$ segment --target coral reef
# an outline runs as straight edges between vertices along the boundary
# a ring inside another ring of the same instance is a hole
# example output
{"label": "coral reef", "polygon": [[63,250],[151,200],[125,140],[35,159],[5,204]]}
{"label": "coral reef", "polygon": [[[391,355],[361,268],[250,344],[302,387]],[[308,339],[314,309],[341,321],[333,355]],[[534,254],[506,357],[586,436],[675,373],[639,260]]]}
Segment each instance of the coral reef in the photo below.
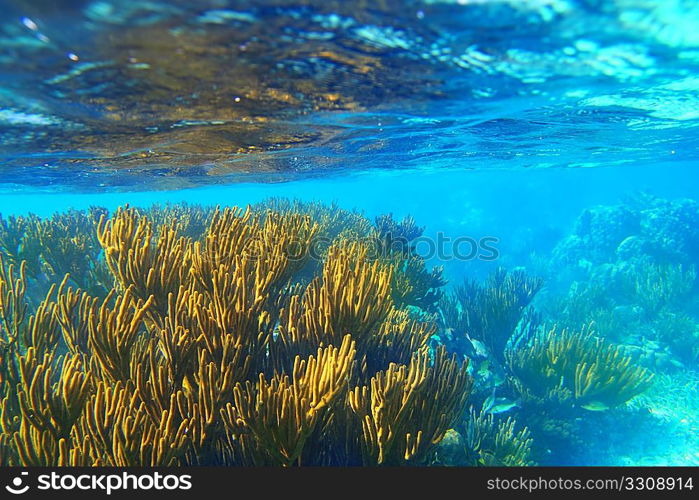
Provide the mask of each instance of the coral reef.
{"label": "coral reef", "polygon": [[639,352],[639,357],[646,366],[666,371],[696,362],[699,351],[697,283],[696,274],[699,237],[695,226],[699,218],[699,205],[693,200],[667,200],[641,194],[615,206],[600,206],[587,210],[579,217],[574,233],[560,242],[552,253],[549,285],[560,291],[540,304],[547,316],[563,326],[575,329],[593,320],[600,335],[613,341],[629,345]]}
{"label": "coral reef", "polygon": [[530,466],[535,464],[532,458],[532,446],[533,442],[530,431],[525,427],[516,431],[516,422],[512,417],[508,417],[503,420],[496,419],[494,415],[482,411],[477,413],[472,407],[464,424],[465,448],[467,452],[468,462],[473,465],[484,466]]}
{"label": "coral reef", "polygon": [[[656,262],[647,257],[587,266],[596,278],[576,282],[559,297],[522,269],[498,269],[482,282],[467,279],[445,294],[441,268],[429,269],[414,247],[423,230],[411,217],[398,221],[389,213],[372,221],[359,213],[317,203],[271,199],[245,209],[176,205],[67,212],[45,219],[34,216],[0,219],[0,463],[14,465],[434,465],[513,466],[565,462],[572,449],[586,450],[585,434],[618,415],[637,415],[641,395],[652,385],[661,351],[651,348],[650,338],[669,349],[683,349],[688,361],[699,352],[685,349],[696,334],[690,308],[696,277],[691,265]],[[632,327],[641,332],[638,343],[629,342]]]}
{"label": "coral reef", "polygon": [[541,279],[528,277],[522,270],[509,272],[503,268],[499,268],[482,284],[473,280],[466,280],[440,303],[445,325],[450,331],[452,340],[450,344],[456,352],[472,353],[473,347],[467,345],[475,340],[484,345],[492,357],[503,364],[505,348],[521,319],[526,308],[544,284]]}
{"label": "coral reef", "polygon": [[[82,235],[99,244],[96,260],[108,270],[112,284],[103,296],[86,291],[69,273],[52,285],[36,307],[26,298],[36,284],[29,280],[27,262],[0,256],[0,402],[0,460],[8,465],[173,465],[196,464],[247,465],[390,465],[427,463],[447,431],[461,418],[473,383],[466,363],[448,355],[444,348],[429,349],[428,340],[437,326],[427,318],[416,318],[393,298],[392,278],[397,269],[390,258],[371,259],[367,242],[337,234],[326,251],[317,274],[308,279],[311,241],[331,222],[291,208],[285,211],[226,208],[211,210],[181,206],[145,210],[122,207],[110,217],[105,212],[63,237],[86,249]],[[72,248],[64,262],[52,256],[42,257],[58,273],[80,261]],[[6,247],[16,251],[9,231]]]}
{"label": "coral reef", "polygon": [[424,261],[416,252],[416,240],[424,233],[424,228],[418,226],[412,217],[407,217],[399,222],[394,219],[392,214],[385,214],[375,218],[374,227],[372,238],[378,254],[394,263],[395,271],[393,279],[393,298],[400,305],[412,305],[428,311],[434,311],[442,294],[440,289],[447,283],[442,276],[443,269],[437,266],[428,272]]}
{"label": "coral reef", "polygon": [[368,252],[373,259],[380,259],[393,266],[393,272],[391,285],[393,299],[398,307],[413,306],[433,313],[442,294],[441,288],[446,284],[441,266],[428,269],[424,259],[416,252],[415,240],[422,235],[424,228],[418,226],[410,216],[400,222],[396,221],[392,214],[385,214],[375,218],[373,223],[360,213],[343,209],[334,205],[278,199],[269,199],[255,207],[265,210],[270,209],[274,211],[302,213],[308,215],[319,224],[318,237],[314,239],[313,252],[324,256],[332,242],[338,238],[361,239],[368,245]]}
{"label": "coral reef", "polygon": [[661,310],[680,306],[685,303],[694,286],[696,279],[696,272],[693,266],[686,270],[682,265],[656,265],[649,263],[638,268],[634,273],[630,274],[631,280],[630,286],[632,301],[641,306],[646,317],[651,318],[658,315]]}
{"label": "coral reef", "polygon": [[53,283],[60,282],[65,273],[69,273],[71,283],[98,296],[104,296],[112,286],[111,279],[104,262],[100,257],[101,249],[94,229],[100,217],[105,211],[96,206],[85,212],[75,210],[54,214],[50,219],[42,219],[34,215],[4,218],[0,215],[0,250],[8,261],[18,264],[22,261],[26,262],[27,277],[34,283],[32,299],[36,302],[40,301]]}
{"label": "coral reef", "polygon": [[[597,336],[590,326],[575,330],[545,326],[543,315],[530,305],[544,284],[541,279],[528,277],[522,269],[511,272],[499,269],[482,283],[468,280],[440,300],[441,324],[440,339],[452,351],[470,358],[476,385],[470,400],[480,411],[473,411],[452,431],[436,457],[436,463],[452,462],[471,465],[524,465],[535,462],[561,463],[570,449],[582,449],[584,442],[579,421],[593,419],[612,408],[621,407],[651,386],[653,375],[631,349],[610,343]],[[567,302],[569,313],[582,322],[591,310]],[[589,297],[570,294],[583,305]],[[660,284],[659,300],[669,300]],[[519,431],[515,431],[515,420],[527,426]],[[645,282],[639,280],[634,286],[643,287]]]}
{"label": "coral reef", "polygon": [[471,407],[460,424],[454,429],[449,430],[437,449],[432,463],[438,465],[519,467],[536,465],[533,459],[533,442],[530,431],[525,427],[518,429],[517,423],[512,416],[502,418],[486,411],[485,407],[479,411]]}
{"label": "coral reef", "polygon": [[586,210],[579,216],[572,234],[560,242],[553,251],[553,268],[565,266],[579,267],[649,257],[658,264],[681,264],[686,266],[699,265],[699,205],[696,201],[688,199],[668,200],[641,193],[618,205],[608,206],[597,206]]}
{"label": "coral reef", "polygon": [[519,342],[517,346],[506,351],[509,370],[514,375],[512,382],[518,392],[526,399],[534,399],[566,404],[572,404],[594,411],[603,410],[621,405],[647,389],[653,381],[653,374],[633,362],[633,358],[625,353],[622,347],[613,345],[594,335],[594,331],[590,326],[574,333],[568,330],[558,331],[554,328],[537,333],[531,338]]}

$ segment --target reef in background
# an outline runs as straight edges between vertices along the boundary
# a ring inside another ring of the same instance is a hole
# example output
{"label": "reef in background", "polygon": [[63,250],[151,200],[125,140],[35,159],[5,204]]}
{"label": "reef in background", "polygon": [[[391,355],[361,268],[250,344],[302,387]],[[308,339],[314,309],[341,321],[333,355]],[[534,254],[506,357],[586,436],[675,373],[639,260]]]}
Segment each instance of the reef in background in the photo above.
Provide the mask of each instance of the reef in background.
{"label": "reef in background", "polygon": [[[608,436],[616,436],[620,419],[642,428],[668,428],[657,415],[659,388],[675,385],[676,365],[651,363],[627,337],[607,330],[598,317],[609,306],[581,307],[553,275],[565,267],[558,258],[540,279],[521,269],[498,269],[484,282],[470,280],[448,287],[439,268],[429,268],[414,246],[423,229],[411,217],[398,222],[389,214],[370,220],[361,214],[315,203],[273,199],[246,209],[170,205],[139,209],[124,207],[112,214],[101,208],[57,214],[46,220],[35,216],[0,218],[0,390],[0,463],[20,465],[160,465],[209,464],[232,465],[524,465],[610,462]],[[691,272],[651,261],[647,280],[636,279],[637,298],[655,304],[654,314],[677,302],[674,290],[696,297]],[[670,292],[656,291],[669,273],[676,278]],[[674,348],[687,352],[688,343]]]}

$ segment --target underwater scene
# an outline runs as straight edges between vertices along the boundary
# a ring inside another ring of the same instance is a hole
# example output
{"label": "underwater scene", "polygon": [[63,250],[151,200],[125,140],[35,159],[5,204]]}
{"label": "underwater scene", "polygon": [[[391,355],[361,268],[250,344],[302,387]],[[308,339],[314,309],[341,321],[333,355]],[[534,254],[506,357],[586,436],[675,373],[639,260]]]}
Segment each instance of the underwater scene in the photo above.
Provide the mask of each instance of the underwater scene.
{"label": "underwater scene", "polygon": [[699,0],[0,0],[0,363],[0,466],[699,466],[699,32]]}

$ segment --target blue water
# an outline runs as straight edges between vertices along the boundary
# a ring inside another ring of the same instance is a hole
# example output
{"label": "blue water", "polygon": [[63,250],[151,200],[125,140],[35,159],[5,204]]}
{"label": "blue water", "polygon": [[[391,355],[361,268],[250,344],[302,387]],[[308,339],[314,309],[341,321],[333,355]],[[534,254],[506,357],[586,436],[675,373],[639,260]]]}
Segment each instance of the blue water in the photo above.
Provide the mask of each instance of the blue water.
{"label": "blue water", "polygon": [[[653,197],[666,203],[699,202],[699,2],[687,0],[442,0],[369,2],[180,0],[146,2],[118,0],[46,2],[0,0],[0,122],[0,213],[3,217],[33,213],[45,218],[57,212],[100,206],[112,211],[125,204],[144,207],[157,203],[246,206],[274,197],[315,201],[361,212],[370,219],[391,212],[397,220],[411,215],[432,241],[439,235],[497,238],[497,260],[427,258],[427,266],[443,266],[448,290],[466,278],[484,280],[497,266],[548,274],[545,290],[533,305],[545,311],[556,292],[563,298],[573,281],[591,283],[595,274],[577,275],[584,266],[622,266],[622,257],[611,264],[580,253],[568,267],[552,260],[579,226],[586,209],[632,205],[637,214],[650,213]],[[633,416],[611,417],[602,412],[580,413],[589,423],[589,448],[577,453],[568,463],[637,465],[699,465],[698,357],[657,370],[662,387],[628,403]],[[699,331],[699,287],[696,281],[678,306]],[[688,270],[699,261],[699,247],[687,246],[673,262]],[[689,242],[697,232],[696,219],[678,217]],[[645,431],[624,430],[604,419],[626,418]],[[689,345],[671,347],[673,359],[699,346],[698,332]],[[629,333],[613,341],[643,347],[646,338]],[[667,442],[653,439],[654,431],[667,434]],[[550,460],[564,465],[565,450]],[[640,207],[628,201],[646,196]],[[526,415],[505,411],[526,423]]]}
{"label": "blue water", "polygon": [[249,180],[257,182],[278,181],[339,172],[375,169],[445,170],[620,166],[696,161],[699,84],[695,76],[699,61],[694,23],[699,7],[692,1],[617,0],[610,2],[559,0],[498,1],[390,1],[372,9],[327,2],[140,2],[126,1],[4,2],[6,14],[0,27],[0,46],[5,48],[0,62],[3,190],[162,190]]}

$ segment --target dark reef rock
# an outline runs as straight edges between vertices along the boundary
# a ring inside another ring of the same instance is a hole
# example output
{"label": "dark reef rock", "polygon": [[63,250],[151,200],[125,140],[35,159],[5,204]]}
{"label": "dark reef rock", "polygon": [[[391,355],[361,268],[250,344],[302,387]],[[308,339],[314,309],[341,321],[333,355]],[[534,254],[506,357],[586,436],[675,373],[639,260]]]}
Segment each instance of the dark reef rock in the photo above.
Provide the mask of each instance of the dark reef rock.
{"label": "dark reef rock", "polygon": [[562,240],[554,249],[554,261],[561,265],[571,265],[580,266],[582,262],[588,261],[593,264],[612,263],[642,258],[650,258],[657,263],[692,265],[699,265],[699,203],[690,199],[668,200],[644,195],[619,205],[594,207],[584,211],[577,220],[573,234]]}

